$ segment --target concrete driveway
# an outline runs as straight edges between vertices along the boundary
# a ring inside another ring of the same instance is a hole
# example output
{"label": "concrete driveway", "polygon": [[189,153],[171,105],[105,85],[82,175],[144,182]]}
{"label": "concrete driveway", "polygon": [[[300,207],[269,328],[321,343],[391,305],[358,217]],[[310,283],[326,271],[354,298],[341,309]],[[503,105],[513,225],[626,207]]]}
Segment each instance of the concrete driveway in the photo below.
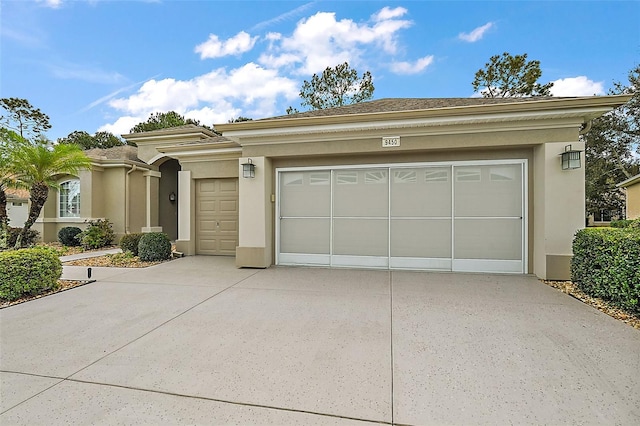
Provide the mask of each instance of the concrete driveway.
{"label": "concrete driveway", "polygon": [[527,276],[286,268],[261,270],[235,269],[233,259],[217,257],[188,257],[146,269],[111,271],[95,283],[0,311],[1,424],[380,424],[640,424],[640,332]]}

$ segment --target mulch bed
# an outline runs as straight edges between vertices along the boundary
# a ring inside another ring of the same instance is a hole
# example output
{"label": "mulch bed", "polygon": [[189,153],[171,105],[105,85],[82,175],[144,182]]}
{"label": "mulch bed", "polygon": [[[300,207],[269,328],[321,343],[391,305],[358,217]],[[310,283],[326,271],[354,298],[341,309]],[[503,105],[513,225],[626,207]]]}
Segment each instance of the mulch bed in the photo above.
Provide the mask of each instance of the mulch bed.
{"label": "mulch bed", "polygon": [[19,304],[32,300],[37,299],[53,294],[68,290],[77,287],[88,284],[90,281],[85,280],[81,281],[63,280],[58,280],[58,287],[54,289],[48,291],[34,296],[29,296],[25,297],[12,301],[4,301],[0,302],[0,309]]}
{"label": "mulch bed", "polygon": [[640,316],[634,314],[617,307],[602,299],[596,297],[592,297],[581,291],[572,281],[543,281],[548,285],[561,291],[593,307],[610,316],[627,324],[636,329],[640,330]]}

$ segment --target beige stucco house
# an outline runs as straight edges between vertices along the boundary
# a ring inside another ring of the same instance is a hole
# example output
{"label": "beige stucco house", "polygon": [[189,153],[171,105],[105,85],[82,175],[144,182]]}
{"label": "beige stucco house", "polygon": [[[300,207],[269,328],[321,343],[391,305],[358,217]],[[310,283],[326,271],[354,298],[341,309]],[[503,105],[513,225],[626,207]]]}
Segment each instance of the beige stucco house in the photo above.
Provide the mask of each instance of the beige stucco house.
{"label": "beige stucco house", "polygon": [[[573,234],[584,225],[584,167],[562,170],[561,152],[585,150],[579,136],[588,121],[628,101],[629,95],[573,98],[522,98],[384,99],[337,108],[216,126],[222,137],[194,125],[123,136],[139,146],[137,156],[160,178],[147,180],[147,228],[174,226],[178,250],[188,254],[235,255],[237,266],[263,268],[272,265],[306,265],[337,267],[516,273],[531,273],[546,279],[568,279]],[[243,177],[243,163],[254,166],[254,177]],[[173,193],[177,200],[175,213],[168,204]]]}
{"label": "beige stucco house", "polygon": [[617,185],[619,188],[623,188],[626,194],[626,219],[635,219],[640,218],[640,173],[624,181]]}
{"label": "beige stucco house", "polygon": [[84,229],[88,220],[107,219],[111,222],[117,239],[126,233],[161,230],[157,224],[158,208],[157,203],[158,187],[160,174],[157,167],[148,165],[137,158],[137,148],[129,146],[123,146],[106,149],[92,149],[84,152],[91,158],[92,166],[90,170],[80,172],[79,176],[62,175],[57,179],[61,190],[52,190],[33,229],[39,231],[44,241],[57,241],[57,234],[62,227],[75,226]]}

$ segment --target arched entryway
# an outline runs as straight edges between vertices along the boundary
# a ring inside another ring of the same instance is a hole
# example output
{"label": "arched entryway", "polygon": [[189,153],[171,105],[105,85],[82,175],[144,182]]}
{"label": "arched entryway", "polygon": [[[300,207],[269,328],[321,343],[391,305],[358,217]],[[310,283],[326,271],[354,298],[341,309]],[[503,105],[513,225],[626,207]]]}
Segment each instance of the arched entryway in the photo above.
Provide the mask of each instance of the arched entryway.
{"label": "arched entryway", "polygon": [[178,171],[182,170],[178,160],[169,159],[159,165],[159,170],[161,174],[159,185],[159,224],[162,228],[163,232],[167,234],[172,241],[176,240],[178,236]]}

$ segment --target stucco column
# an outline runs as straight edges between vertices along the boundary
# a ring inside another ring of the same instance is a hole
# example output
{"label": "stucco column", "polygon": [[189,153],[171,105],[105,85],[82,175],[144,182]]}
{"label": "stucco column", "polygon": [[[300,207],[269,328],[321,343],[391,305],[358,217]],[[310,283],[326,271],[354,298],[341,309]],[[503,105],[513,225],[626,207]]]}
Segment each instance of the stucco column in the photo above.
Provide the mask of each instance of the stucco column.
{"label": "stucco column", "polygon": [[270,266],[272,257],[271,228],[272,217],[271,212],[271,204],[272,186],[271,181],[272,173],[270,161],[264,157],[250,157],[255,167],[255,178],[243,178],[242,165],[248,158],[239,158],[239,244],[236,250],[236,267],[251,267],[264,268]]}
{"label": "stucco column", "polygon": [[562,170],[560,154],[564,151],[566,145],[571,144],[573,149],[584,150],[584,143],[573,141],[541,144],[534,148],[534,254],[533,259],[534,265],[533,272],[542,279],[565,280],[570,279],[570,262],[572,255],[572,243],[575,232],[585,226],[585,217],[584,152],[581,156],[582,160],[580,169]]}
{"label": "stucco column", "polygon": [[191,204],[195,202],[195,187],[191,171],[178,171],[178,239],[176,242],[176,247],[177,251],[187,254],[195,254],[195,206]]}
{"label": "stucco column", "polygon": [[162,232],[162,227],[158,226],[159,192],[159,178],[161,177],[161,173],[156,171],[147,171],[142,174],[146,180],[146,226],[142,228],[142,232]]}

